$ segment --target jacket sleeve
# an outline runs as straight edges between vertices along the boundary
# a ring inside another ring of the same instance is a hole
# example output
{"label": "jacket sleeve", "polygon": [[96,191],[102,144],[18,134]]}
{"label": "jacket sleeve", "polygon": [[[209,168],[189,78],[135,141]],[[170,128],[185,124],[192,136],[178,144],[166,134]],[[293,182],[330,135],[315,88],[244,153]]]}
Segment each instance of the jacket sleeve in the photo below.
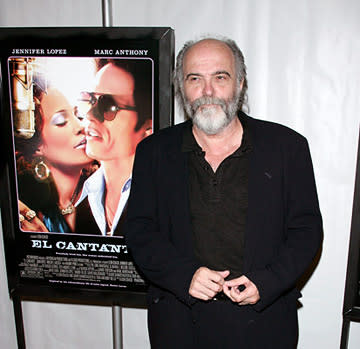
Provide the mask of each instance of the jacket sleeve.
{"label": "jacket sleeve", "polygon": [[[261,311],[276,300],[276,299],[294,289],[297,281],[302,274],[306,271],[318,251],[322,241],[322,221],[318,201],[312,164],[310,153],[307,142],[304,137],[298,137],[296,142],[292,146],[285,149],[284,185],[285,197],[285,237],[275,255],[272,259],[263,269],[250,271],[246,276],[257,286],[260,294],[260,300],[254,307],[257,311]],[[301,295],[298,291],[295,295]]]}
{"label": "jacket sleeve", "polygon": [[158,165],[160,146],[146,140],[138,145],[135,157],[130,197],[129,197],[126,228],[126,240],[135,262],[150,282],[172,293],[183,302],[190,305],[193,301],[188,292],[192,276],[199,266],[192,258],[178,251],[170,240],[169,235],[171,224],[169,217],[159,210],[159,203],[163,199],[159,190],[161,186],[159,173],[162,169]]}

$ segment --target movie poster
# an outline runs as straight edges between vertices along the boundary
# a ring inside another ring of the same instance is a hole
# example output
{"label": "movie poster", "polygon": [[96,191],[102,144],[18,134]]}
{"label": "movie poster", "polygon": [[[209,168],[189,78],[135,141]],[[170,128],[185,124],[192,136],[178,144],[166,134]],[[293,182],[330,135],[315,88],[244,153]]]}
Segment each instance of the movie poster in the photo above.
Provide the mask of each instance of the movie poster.
{"label": "movie poster", "polygon": [[[1,58],[2,86],[2,127],[7,127],[11,135],[7,140],[9,186],[9,200],[13,229],[3,226],[5,240],[11,240],[16,257],[11,257],[11,270],[16,269],[16,283],[26,290],[26,285],[37,286],[58,290],[65,289],[87,291],[146,292],[146,283],[134,264],[124,238],[124,222],[126,218],[127,202],[131,187],[131,172],[137,144],[153,133],[159,124],[170,125],[171,116],[159,123],[158,116],[161,104],[171,106],[170,95],[160,103],[159,76],[171,75],[171,52],[160,52],[158,40],[146,34],[144,39],[138,33],[135,38],[129,38],[129,28],[125,39],[112,39],[104,39],[103,32],[91,31],[91,35],[69,36],[52,40],[35,34],[30,40],[8,41]],[[167,72],[161,71],[160,63],[167,53]]]}

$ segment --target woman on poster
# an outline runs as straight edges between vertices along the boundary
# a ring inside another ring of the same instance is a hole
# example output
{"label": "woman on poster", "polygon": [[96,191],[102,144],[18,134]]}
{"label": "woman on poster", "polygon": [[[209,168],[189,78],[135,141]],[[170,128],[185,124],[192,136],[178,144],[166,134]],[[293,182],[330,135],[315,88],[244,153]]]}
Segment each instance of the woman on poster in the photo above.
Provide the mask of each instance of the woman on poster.
{"label": "woman on poster", "polygon": [[80,194],[84,181],[88,177],[91,166],[93,160],[87,156],[85,150],[86,142],[83,125],[73,112],[73,108],[62,93],[53,87],[42,88],[43,83],[35,82],[33,86],[33,91],[35,107],[35,133],[30,139],[16,138],[16,145],[17,171],[19,206],[19,222],[22,231],[43,231],[65,233],[74,232],[76,217],[76,211],[74,205]]}

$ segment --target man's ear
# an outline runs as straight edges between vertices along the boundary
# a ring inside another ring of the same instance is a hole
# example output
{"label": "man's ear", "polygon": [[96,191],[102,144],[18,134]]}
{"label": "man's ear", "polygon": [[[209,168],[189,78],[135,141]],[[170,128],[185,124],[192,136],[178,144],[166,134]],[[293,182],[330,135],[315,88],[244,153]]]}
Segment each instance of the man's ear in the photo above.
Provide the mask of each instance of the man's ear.
{"label": "man's ear", "polygon": [[240,83],[240,91],[242,91],[244,82],[244,78],[243,77]]}
{"label": "man's ear", "polygon": [[152,121],[151,119],[147,119],[144,124],[143,126],[144,134],[144,138],[148,136],[153,133]]}

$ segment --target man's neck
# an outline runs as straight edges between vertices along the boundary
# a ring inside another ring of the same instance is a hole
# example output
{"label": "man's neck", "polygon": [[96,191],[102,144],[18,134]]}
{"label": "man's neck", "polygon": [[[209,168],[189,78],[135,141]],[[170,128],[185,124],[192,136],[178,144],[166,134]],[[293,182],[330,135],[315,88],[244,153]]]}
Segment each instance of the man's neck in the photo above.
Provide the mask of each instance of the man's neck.
{"label": "man's neck", "polygon": [[107,222],[109,226],[111,226],[115,217],[118,206],[122,192],[121,192],[124,185],[127,180],[131,175],[132,168],[134,159],[134,154],[124,158],[101,162],[101,166],[103,167],[106,187],[105,194],[105,213]]}
{"label": "man's neck", "polygon": [[134,153],[128,157],[106,161],[101,162],[101,166],[103,167],[106,186],[108,192],[116,193],[120,194],[122,186],[131,175],[134,158]]}
{"label": "man's neck", "polygon": [[227,127],[220,132],[214,135],[209,135],[200,130],[194,125],[192,131],[197,142],[200,146],[205,152],[205,158],[211,166],[215,172],[218,167],[222,161],[240,147],[242,140],[243,132],[243,128],[239,120],[236,116],[230,123]]}
{"label": "man's neck", "polygon": [[243,132],[243,128],[241,124],[239,119],[236,117],[231,121],[229,125],[220,132],[213,135],[209,135],[199,129],[194,125],[192,130],[195,138],[198,143],[203,150],[208,153],[215,155],[220,155],[227,152],[235,147],[238,148],[241,144]]}

